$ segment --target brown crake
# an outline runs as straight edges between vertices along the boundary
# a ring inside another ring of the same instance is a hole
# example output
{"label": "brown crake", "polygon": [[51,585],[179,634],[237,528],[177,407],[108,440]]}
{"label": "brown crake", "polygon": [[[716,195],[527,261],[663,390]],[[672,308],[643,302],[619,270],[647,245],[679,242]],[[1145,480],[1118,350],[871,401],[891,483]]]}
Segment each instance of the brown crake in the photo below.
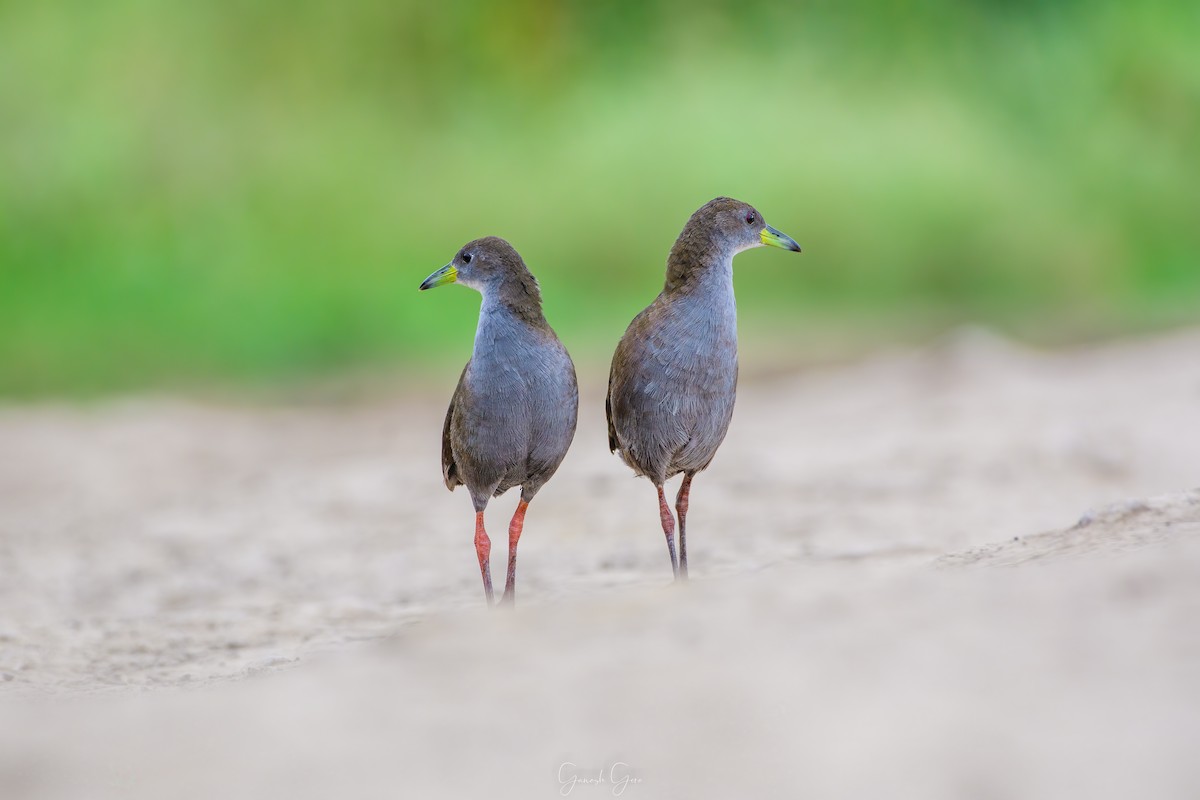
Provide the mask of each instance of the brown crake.
{"label": "brown crake", "polygon": [[[766,244],[798,252],[797,242],[766,224],[761,215],[750,204],[719,196],[692,214],[668,255],[665,286],[652,303],[633,319],[618,345],[612,361],[606,403],[609,448],[637,473],[650,479],[657,489],[661,523],[676,578],[687,578],[686,519],[690,486],[695,475],[711,463],[728,430],[735,401],[738,369],[736,312],[732,260],[738,252]],[[662,485],[679,472],[685,475],[675,502],[679,525],[679,558],[674,545],[674,521]]]}
{"label": "brown crake", "polygon": [[520,485],[521,498],[509,528],[508,572],[502,602],[514,602],[517,546],[528,505],[561,464],[572,441],[577,421],[578,391],[574,363],[543,315],[540,288],[517,251],[501,237],[484,237],[462,247],[450,263],[427,278],[419,287],[423,290],[455,281],[481,292],[482,300],[472,356],[462,373],[446,414],[442,438],[442,470],[447,488],[466,485],[476,512],[475,545],[488,604],[493,600],[490,570],[490,540],[484,527],[484,511],[490,498]]}

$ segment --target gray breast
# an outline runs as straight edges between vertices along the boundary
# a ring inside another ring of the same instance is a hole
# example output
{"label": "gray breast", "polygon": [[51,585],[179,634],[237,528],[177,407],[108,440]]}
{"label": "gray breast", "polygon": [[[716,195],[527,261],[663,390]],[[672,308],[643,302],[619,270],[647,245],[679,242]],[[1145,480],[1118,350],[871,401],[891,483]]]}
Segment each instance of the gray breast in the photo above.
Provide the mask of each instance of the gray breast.
{"label": "gray breast", "polygon": [[730,285],[729,290],[660,297],[631,324],[617,349],[610,381],[609,409],[611,432],[621,456],[636,471],[660,483],[678,472],[692,474],[709,466],[728,430],[736,397],[737,365],[736,309]]}
{"label": "gray breast", "polygon": [[450,454],[456,476],[480,500],[518,485],[524,486],[523,497],[528,501],[553,474],[568,451],[576,426],[578,395],[575,371],[568,354],[551,330],[541,330],[501,312],[482,313],[473,355],[462,376],[447,421]]}

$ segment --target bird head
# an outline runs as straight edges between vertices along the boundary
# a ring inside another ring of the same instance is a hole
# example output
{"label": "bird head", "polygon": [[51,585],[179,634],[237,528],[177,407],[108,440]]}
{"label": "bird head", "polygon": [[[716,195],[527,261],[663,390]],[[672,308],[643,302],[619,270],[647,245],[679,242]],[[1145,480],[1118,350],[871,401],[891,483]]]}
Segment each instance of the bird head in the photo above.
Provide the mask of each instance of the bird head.
{"label": "bird head", "polygon": [[685,227],[685,235],[691,230],[697,233],[705,232],[713,244],[732,255],[747,249],[767,245],[800,253],[801,248],[793,239],[767,224],[760,213],[752,206],[747,203],[726,197],[718,197],[706,204],[694,213]]}
{"label": "bird head", "polygon": [[508,242],[498,237],[490,236],[474,240],[463,246],[449,263],[426,278],[420,285],[421,291],[451,283],[459,283],[485,294],[491,290],[507,283],[532,284],[536,289],[536,283],[519,254]]}

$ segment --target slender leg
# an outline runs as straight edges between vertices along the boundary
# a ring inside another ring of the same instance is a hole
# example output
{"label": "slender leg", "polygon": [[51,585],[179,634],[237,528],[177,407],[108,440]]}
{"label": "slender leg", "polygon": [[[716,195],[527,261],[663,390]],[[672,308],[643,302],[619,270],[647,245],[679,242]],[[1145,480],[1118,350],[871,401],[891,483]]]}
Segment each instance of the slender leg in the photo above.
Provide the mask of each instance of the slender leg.
{"label": "slender leg", "polygon": [[500,602],[512,606],[515,602],[515,579],[517,547],[522,531],[525,514],[529,504],[523,499],[519,502],[509,527],[509,542],[507,575],[505,590]]}
{"label": "slender leg", "polygon": [[688,576],[686,541],[686,516],[688,509],[688,501],[692,475],[685,475],[677,496],[676,505],[676,511],[678,516],[679,532],[679,578],[686,580]]}
{"label": "slender leg", "polygon": [[484,511],[477,511],[476,516],[475,546],[481,571],[487,604],[491,605],[493,601],[493,590],[490,572],[490,540],[484,528]]}
{"label": "slender leg", "polygon": [[660,519],[670,555],[674,577],[679,578],[679,569],[674,542],[674,533],[675,523],[669,506],[667,503],[662,485],[656,485],[660,509]]}

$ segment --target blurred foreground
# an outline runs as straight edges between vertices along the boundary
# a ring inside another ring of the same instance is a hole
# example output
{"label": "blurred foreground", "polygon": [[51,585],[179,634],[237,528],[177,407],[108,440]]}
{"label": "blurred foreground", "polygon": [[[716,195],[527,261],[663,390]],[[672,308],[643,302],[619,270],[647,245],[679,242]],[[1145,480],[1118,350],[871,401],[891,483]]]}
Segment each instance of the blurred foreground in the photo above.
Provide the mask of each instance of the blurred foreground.
{"label": "blurred foreground", "polygon": [[[1200,781],[1193,750],[1199,735],[1200,494],[1200,457],[1198,331],[1065,353],[1034,353],[978,331],[964,331],[932,347],[743,386],[731,433],[712,468],[696,480],[689,526],[693,582],[672,587],[652,491],[605,452],[600,404],[584,402],[576,448],[530,509],[520,562],[520,608],[512,615],[482,609],[468,498],[443,490],[436,462],[443,403],[410,395],[348,407],[215,407],[149,397],[90,408],[9,408],[0,417],[0,497],[0,719],[0,795],[7,797],[231,797],[558,796],[571,776],[632,775],[623,797],[769,796],[788,786],[799,796],[1185,797]],[[516,498],[493,501],[488,523],[498,543]],[[571,787],[570,797],[613,796],[612,783]]]}

